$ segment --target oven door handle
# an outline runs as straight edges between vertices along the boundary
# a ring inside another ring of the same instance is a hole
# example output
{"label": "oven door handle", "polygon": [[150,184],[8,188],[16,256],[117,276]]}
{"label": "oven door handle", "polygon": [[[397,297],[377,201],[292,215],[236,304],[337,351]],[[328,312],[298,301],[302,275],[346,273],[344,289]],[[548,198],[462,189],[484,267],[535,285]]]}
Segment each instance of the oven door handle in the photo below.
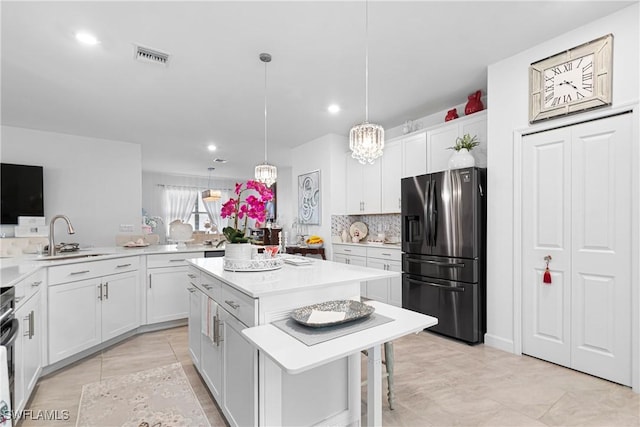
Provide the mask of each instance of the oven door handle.
{"label": "oven door handle", "polygon": [[18,335],[19,325],[19,320],[14,318],[11,322],[11,328],[12,332],[9,335],[4,341],[0,342],[0,345],[8,347],[8,346],[12,345]]}
{"label": "oven door handle", "polygon": [[437,284],[430,282],[426,282],[415,280],[410,278],[406,278],[407,281],[413,283],[421,285],[425,285],[434,287],[454,292],[463,292],[466,290],[462,287],[452,286],[449,286]]}
{"label": "oven door handle", "polygon": [[14,311],[14,309],[13,308],[9,308],[9,310],[8,310],[0,316],[0,324],[8,317],[12,315]]}

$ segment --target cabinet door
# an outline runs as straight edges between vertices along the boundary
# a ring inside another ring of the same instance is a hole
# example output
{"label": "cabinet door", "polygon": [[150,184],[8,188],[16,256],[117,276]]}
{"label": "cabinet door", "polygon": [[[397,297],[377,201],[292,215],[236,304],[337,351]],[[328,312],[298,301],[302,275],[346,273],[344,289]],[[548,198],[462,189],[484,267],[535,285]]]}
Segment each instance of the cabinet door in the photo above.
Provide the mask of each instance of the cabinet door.
{"label": "cabinet door", "polygon": [[204,295],[201,291],[194,287],[187,288],[189,295],[189,305],[188,328],[188,345],[190,355],[195,366],[200,370],[201,356],[201,345],[202,313],[202,300]]}
{"label": "cabinet door", "polygon": [[402,177],[410,177],[420,175],[427,173],[427,145],[426,132],[421,132],[403,139],[404,157],[403,162]]}
{"label": "cabinet door", "polygon": [[40,292],[37,292],[15,312],[16,319],[18,319],[20,327],[19,334],[15,342],[14,351],[15,362],[14,393],[14,410],[18,411],[23,409],[34,387],[41,369],[42,323],[40,319],[40,300],[41,302]]}
{"label": "cabinet door", "polygon": [[49,302],[48,306],[49,316],[49,362],[54,363],[79,352],[101,343],[101,306],[99,296],[100,279],[89,279],[76,282],[57,285],[49,287]]}
{"label": "cabinet door", "polygon": [[447,148],[454,146],[459,135],[457,122],[452,124],[435,129],[427,132],[427,172],[430,173],[446,170],[448,169],[448,162],[454,151]]}
{"label": "cabinet door", "polygon": [[[376,280],[371,280],[367,281],[367,298],[373,299],[384,303],[388,303],[388,295],[389,279],[378,279]],[[368,258],[366,262],[366,266],[372,268],[383,270],[387,270],[388,261],[383,260]]]}
{"label": "cabinet door", "polygon": [[241,335],[241,330],[246,327],[223,309],[218,308],[223,317],[223,382],[223,402],[222,407],[230,426],[252,426],[257,424],[257,350]]}
{"label": "cabinet door", "polygon": [[138,276],[137,272],[131,272],[107,276],[102,279],[102,308],[102,341],[106,341],[133,329],[139,326],[138,313]]}
{"label": "cabinet door", "polygon": [[381,163],[381,186],[382,190],[381,201],[381,213],[400,213],[401,207],[400,199],[401,197],[402,157],[402,150],[401,141],[395,141],[385,145],[384,154]]}
{"label": "cabinet door", "polygon": [[147,292],[147,323],[151,324],[154,323],[186,318],[188,317],[189,303],[188,293],[186,290],[188,283],[186,275],[188,269],[184,268],[163,268],[159,269],[152,269],[148,275]]}
{"label": "cabinet door", "polygon": [[362,165],[357,160],[352,158],[350,154],[347,154],[346,165],[346,208],[348,214],[361,214],[363,210],[363,196],[362,192],[363,182],[363,174]]}
{"label": "cabinet door", "polygon": [[381,211],[381,160],[376,160],[375,164],[369,164],[361,165],[362,169],[363,182],[361,190],[363,205],[362,213],[369,214],[379,214]]}
{"label": "cabinet door", "polygon": [[[222,375],[223,363],[223,350],[225,343],[221,334],[223,327],[220,322],[220,317],[219,313],[224,311],[218,305],[215,301],[202,294],[202,299],[201,326],[197,327],[201,342],[201,373],[213,396],[217,402],[221,402],[222,384],[223,379]],[[217,327],[218,331],[213,330]]]}
{"label": "cabinet door", "polygon": [[[402,277],[398,276],[387,280],[389,281],[388,303],[398,307],[402,307]],[[388,262],[388,270],[401,273],[402,269],[401,262],[394,261],[392,262]]]}

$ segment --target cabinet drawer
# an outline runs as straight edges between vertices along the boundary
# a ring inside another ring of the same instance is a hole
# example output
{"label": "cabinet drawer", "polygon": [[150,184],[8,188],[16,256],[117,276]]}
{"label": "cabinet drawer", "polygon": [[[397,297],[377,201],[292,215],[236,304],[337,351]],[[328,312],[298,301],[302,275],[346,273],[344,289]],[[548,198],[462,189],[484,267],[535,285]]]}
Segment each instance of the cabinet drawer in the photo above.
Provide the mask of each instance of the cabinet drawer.
{"label": "cabinet drawer", "polygon": [[15,299],[16,309],[21,305],[40,289],[44,288],[45,282],[45,270],[43,269],[35,272],[19,282],[15,286]]}
{"label": "cabinet drawer", "polygon": [[58,266],[49,267],[49,284],[54,285],[62,283],[70,282],[119,273],[137,270],[139,269],[140,261],[138,256],[128,257],[70,264]]}
{"label": "cabinet drawer", "polygon": [[363,256],[363,257],[367,255],[367,248],[363,247],[348,245],[339,245],[333,244],[333,252],[336,254],[352,255],[359,256]]}
{"label": "cabinet drawer", "polygon": [[[223,285],[221,281],[213,277],[203,273],[201,275],[198,279],[194,281],[193,278],[189,277],[191,284],[195,286],[199,289],[206,295],[210,298],[219,303],[221,302],[222,298],[222,289]],[[189,269],[189,275],[194,271],[200,271],[196,269]]]}
{"label": "cabinet drawer", "polygon": [[147,268],[168,267],[186,266],[188,265],[186,261],[188,259],[196,258],[200,258],[204,257],[204,252],[188,252],[184,253],[177,253],[161,254],[147,255]]}
{"label": "cabinet drawer", "polygon": [[401,250],[394,248],[376,247],[374,248],[370,246],[367,250],[367,258],[375,258],[389,260],[401,261]]}
{"label": "cabinet drawer", "polygon": [[252,298],[234,289],[227,285],[223,284],[222,287],[222,294],[221,298],[218,302],[221,306],[244,324],[250,327],[256,325],[256,312],[257,302]]}

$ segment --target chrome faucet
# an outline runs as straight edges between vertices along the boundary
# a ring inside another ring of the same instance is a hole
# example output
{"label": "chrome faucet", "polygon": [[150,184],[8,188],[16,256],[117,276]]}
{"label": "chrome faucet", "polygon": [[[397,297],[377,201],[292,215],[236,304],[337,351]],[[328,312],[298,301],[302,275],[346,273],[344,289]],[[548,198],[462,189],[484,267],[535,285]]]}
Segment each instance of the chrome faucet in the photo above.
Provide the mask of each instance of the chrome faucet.
{"label": "chrome faucet", "polygon": [[63,219],[66,221],[68,228],[68,234],[75,234],[75,231],[68,217],[64,215],[55,215],[50,221],[49,241],[48,252],[48,256],[55,256],[56,252],[54,237],[54,224],[57,219]]}

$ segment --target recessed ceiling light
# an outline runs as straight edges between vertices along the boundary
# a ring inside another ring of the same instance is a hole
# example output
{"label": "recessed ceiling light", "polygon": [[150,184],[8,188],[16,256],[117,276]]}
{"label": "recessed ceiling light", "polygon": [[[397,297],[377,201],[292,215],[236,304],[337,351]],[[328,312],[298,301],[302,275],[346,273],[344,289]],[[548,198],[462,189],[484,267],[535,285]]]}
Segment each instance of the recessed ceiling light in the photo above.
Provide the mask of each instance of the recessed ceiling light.
{"label": "recessed ceiling light", "polygon": [[339,112],[340,110],[340,106],[335,104],[333,104],[328,107],[328,111],[333,114],[335,114]]}
{"label": "recessed ceiling light", "polygon": [[79,32],[75,34],[75,36],[76,40],[84,44],[91,45],[95,45],[99,43],[98,39],[93,35],[89,33],[85,32]]}
{"label": "recessed ceiling light", "polygon": [[214,151],[218,148],[215,145],[211,144],[209,145],[207,146],[209,147],[207,147],[209,151]]}

